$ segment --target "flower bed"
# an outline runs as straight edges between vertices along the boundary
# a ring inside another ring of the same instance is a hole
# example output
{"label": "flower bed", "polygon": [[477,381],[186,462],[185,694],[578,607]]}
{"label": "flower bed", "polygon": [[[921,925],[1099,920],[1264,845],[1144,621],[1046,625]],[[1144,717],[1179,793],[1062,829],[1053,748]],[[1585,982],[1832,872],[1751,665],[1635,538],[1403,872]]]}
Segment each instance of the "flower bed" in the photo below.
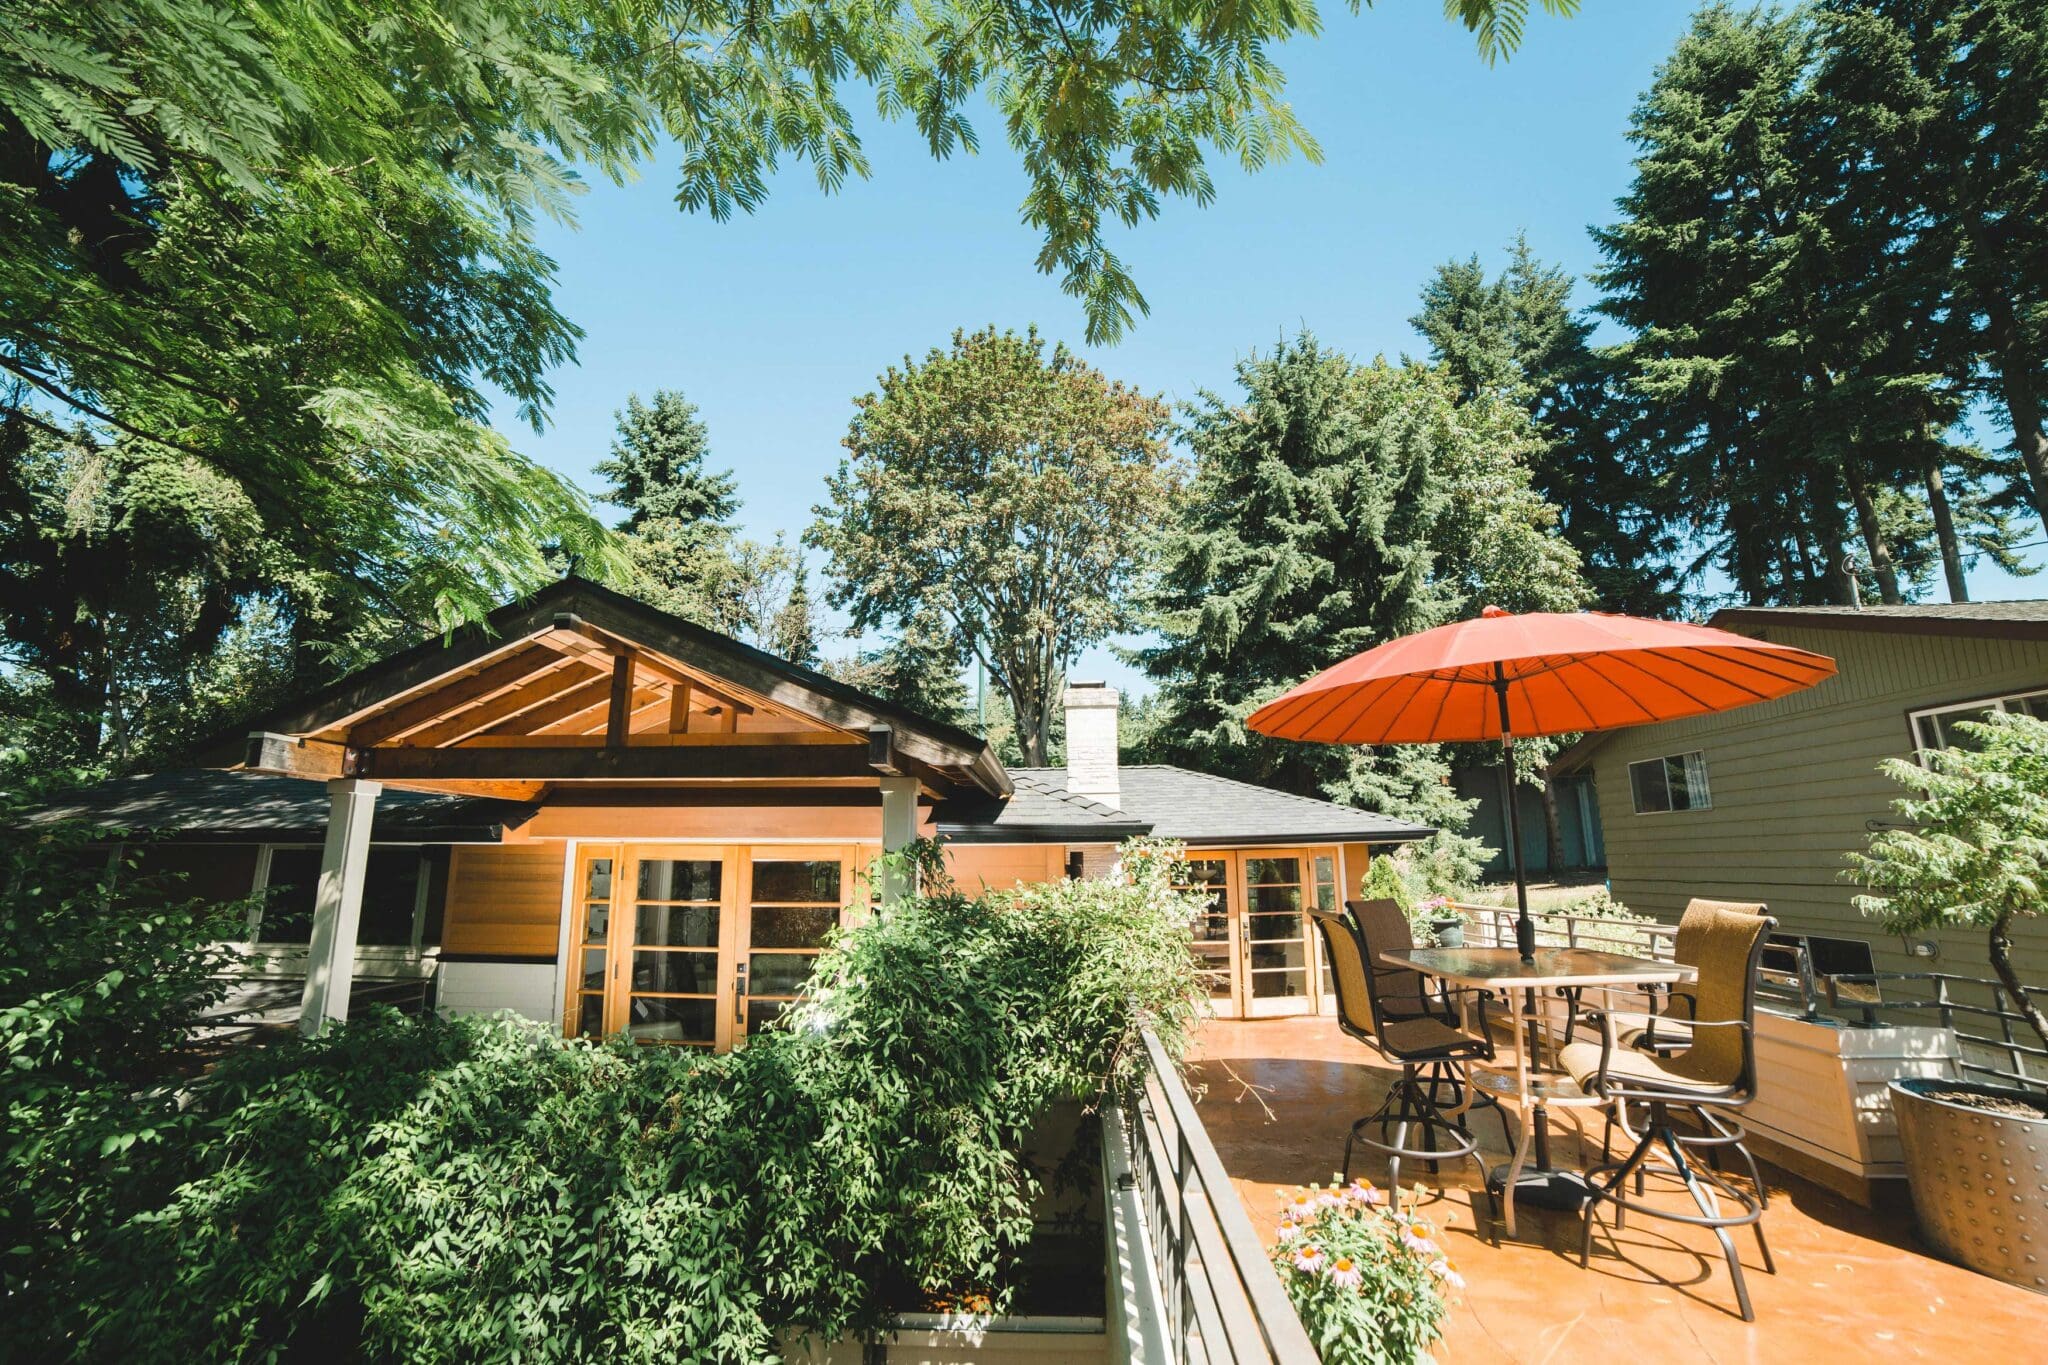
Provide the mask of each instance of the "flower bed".
{"label": "flower bed", "polygon": [[1324,1361],[1334,1365],[1408,1365],[1429,1360],[1428,1347],[1438,1339],[1451,1293],[1463,1287],[1462,1279],[1438,1241],[1432,1224],[1398,1207],[1387,1193],[1362,1180],[1339,1186],[1334,1179],[1330,1187],[1308,1186],[1287,1197],[1272,1258],[1290,1298]]}

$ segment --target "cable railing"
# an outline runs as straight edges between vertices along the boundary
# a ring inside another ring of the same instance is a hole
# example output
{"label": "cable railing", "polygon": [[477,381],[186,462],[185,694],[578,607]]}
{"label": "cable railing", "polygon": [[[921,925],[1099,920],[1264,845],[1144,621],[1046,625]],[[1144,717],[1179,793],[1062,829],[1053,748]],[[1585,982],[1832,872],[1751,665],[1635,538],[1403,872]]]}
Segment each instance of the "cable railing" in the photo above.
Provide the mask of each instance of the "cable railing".
{"label": "cable railing", "polygon": [[1161,1365],[1315,1365],[1318,1357],[1202,1124],[1175,1064],[1149,1029],[1142,1034],[1147,1062],[1145,1078],[1106,1117],[1113,1195],[1141,1221],[1151,1305],[1142,1338]]}

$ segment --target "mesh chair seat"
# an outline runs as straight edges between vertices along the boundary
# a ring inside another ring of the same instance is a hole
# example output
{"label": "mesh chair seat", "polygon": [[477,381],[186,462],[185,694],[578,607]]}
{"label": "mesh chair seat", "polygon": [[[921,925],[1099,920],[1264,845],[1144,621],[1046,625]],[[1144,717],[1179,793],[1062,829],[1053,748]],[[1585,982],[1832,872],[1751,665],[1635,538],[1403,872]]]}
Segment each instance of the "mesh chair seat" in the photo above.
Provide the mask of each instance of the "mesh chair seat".
{"label": "mesh chair seat", "polygon": [[1559,1068],[1589,1093],[1618,1089],[1639,1092],[1657,1091],[1680,1098],[1702,1097],[1719,1098],[1731,1093],[1730,1085],[1688,1075],[1681,1069],[1683,1058],[1665,1057],[1628,1048],[1617,1048],[1603,1067],[1603,1044],[1583,1041],[1565,1045],[1558,1054]]}
{"label": "mesh chair seat", "polygon": [[1434,1017],[1387,1022],[1379,1032],[1380,1048],[1396,1060],[1409,1061],[1434,1060],[1485,1055],[1491,1050],[1483,1041]]}

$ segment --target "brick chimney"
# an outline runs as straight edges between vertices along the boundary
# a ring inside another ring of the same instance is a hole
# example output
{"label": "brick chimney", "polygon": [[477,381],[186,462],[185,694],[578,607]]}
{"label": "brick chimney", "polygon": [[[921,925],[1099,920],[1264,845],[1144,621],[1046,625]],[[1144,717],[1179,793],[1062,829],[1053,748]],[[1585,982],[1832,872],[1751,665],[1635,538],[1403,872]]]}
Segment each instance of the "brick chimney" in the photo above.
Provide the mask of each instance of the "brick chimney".
{"label": "brick chimney", "polygon": [[1112,807],[1119,807],[1118,718],[1120,699],[1118,691],[1099,681],[1075,681],[1066,688],[1063,698],[1066,726],[1067,790]]}

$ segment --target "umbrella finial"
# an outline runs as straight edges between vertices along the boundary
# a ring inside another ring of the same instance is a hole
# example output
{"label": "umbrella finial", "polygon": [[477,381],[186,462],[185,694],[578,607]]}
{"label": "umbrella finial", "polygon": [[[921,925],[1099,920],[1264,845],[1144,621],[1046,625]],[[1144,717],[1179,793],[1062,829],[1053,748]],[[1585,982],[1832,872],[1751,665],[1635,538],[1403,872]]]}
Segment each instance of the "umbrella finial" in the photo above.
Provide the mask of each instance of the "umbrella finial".
{"label": "umbrella finial", "polygon": [[1487,619],[1506,617],[1512,614],[1507,610],[1496,605],[1488,605],[1483,607],[1480,616]]}

